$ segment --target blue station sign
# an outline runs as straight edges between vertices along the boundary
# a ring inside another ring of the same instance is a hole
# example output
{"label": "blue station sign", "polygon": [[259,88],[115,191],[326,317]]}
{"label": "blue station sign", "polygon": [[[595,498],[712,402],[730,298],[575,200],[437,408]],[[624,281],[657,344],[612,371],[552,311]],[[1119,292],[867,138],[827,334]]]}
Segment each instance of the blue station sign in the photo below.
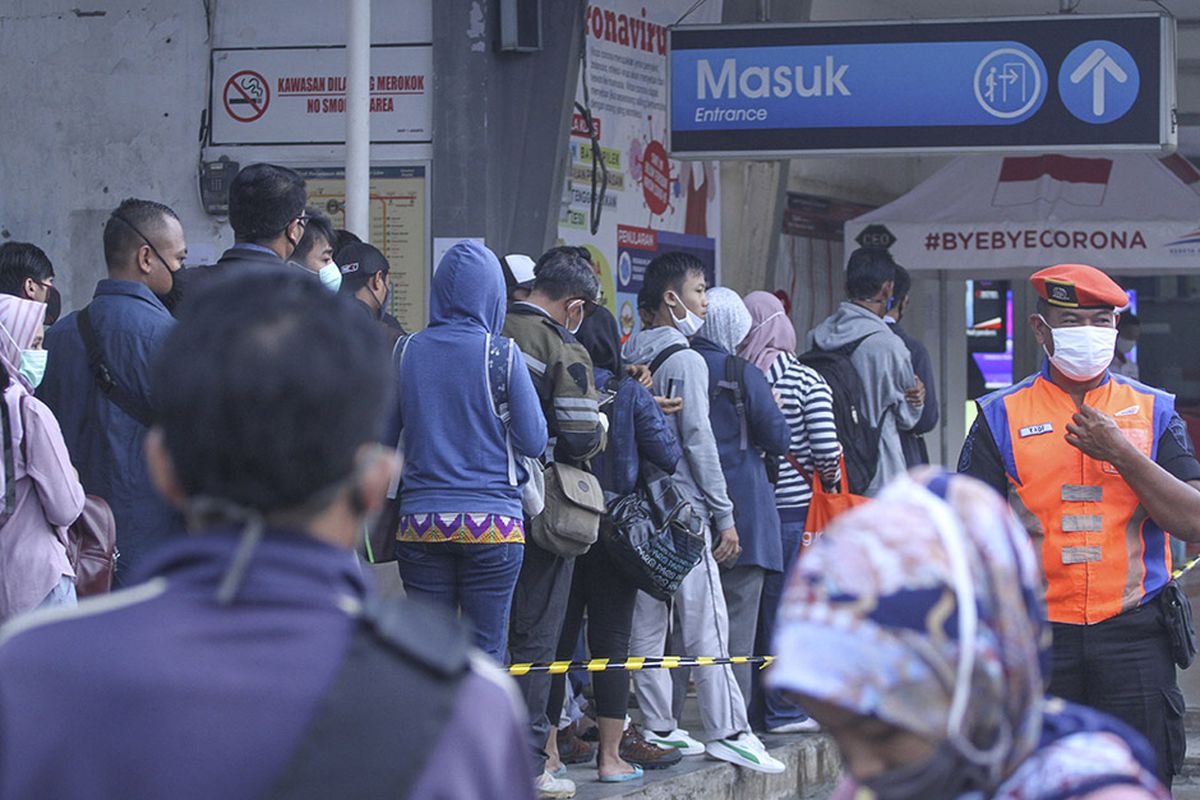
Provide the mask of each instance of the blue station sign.
{"label": "blue station sign", "polygon": [[669,149],[674,157],[763,157],[805,154],[1097,150],[1165,150],[1176,144],[1174,21],[1162,14],[1079,16],[887,23],[679,27],[669,30],[668,75]]}

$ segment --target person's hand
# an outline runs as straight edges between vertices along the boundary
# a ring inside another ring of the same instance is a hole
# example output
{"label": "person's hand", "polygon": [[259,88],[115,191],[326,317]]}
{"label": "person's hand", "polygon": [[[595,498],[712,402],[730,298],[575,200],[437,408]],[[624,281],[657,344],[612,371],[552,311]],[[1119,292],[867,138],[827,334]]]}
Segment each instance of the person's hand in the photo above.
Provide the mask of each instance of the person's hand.
{"label": "person's hand", "polygon": [[1066,442],[1090,457],[1102,461],[1113,463],[1132,446],[1113,419],[1084,403],[1072,417],[1073,422],[1067,424]]}
{"label": "person's hand", "polygon": [[630,364],[625,367],[626,374],[632,377],[648,389],[652,387],[652,375],[647,365],[643,364]]}
{"label": "person's hand", "polygon": [[720,564],[735,561],[742,552],[737,531],[735,527],[731,527],[720,532],[720,543],[714,548],[713,555],[714,559]]}
{"label": "person's hand", "polygon": [[654,396],[655,401],[663,414],[668,415],[674,414],[680,411],[683,406],[683,397],[677,397],[673,398],[662,396]]}
{"label": "person's hand", "polygon": [[916,381],[916,385],[905,392],[905,397],[907,402],[914,407],[923,405],[925,401],[926,391],[925,385],[918,376],[914,376]]}
{"label": "person's hand", "polygon": [[772,394],[775,402],[777,406],[781,411],[785,409],[785,401],[782,395],[776,390],[772,389]]}

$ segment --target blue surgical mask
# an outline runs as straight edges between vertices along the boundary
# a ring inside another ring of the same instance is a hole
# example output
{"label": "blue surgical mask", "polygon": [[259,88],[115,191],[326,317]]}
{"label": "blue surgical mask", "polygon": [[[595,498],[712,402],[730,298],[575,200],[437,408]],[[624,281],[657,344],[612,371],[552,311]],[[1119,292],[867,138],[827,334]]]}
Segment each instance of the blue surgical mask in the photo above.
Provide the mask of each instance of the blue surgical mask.
{"label": "blue surgical mask", "polygon": [[335,263],[331,263],[324,266],[318,271],[318,276],[321,282],[326,288],[335,293],[339,291],[343,279],[340,267]]}
{"label": "blue surgical mask", "polygon": [[47,362],[48,350],[22,350],[20,355],[19,374],[34,388],[38,387],[44,376]]}

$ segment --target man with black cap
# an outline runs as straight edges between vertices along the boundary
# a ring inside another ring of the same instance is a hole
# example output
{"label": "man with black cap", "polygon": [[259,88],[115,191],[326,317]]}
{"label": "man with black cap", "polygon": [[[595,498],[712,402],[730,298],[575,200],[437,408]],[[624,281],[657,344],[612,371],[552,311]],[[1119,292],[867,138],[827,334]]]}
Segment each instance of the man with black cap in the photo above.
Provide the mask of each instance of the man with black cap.
{"label": "man with black cap", "polygon": [[253,271],[214,279],[188,300],[154,367],[153,385],[160,412],[145,447],[155,485],[188,519],[192,533],[143,564],[145,583],[56,614],[30,614],[3,630],[0,661],[0,795],[8,800],[75,797],[255,800],[276,798],[389,797],[533,800],[522,730],[526,724],[511,680],[472,646],[457,619],[410,600],[383,600],[374,592],[353,551],[364,524],[378,510],[397,464],[378,443],[390,382],[387,345],[353,304],[293,270]]}
{"label": "man with black cap", "polygon": [[1182,638],[1168,632],[1182,629],[1176,585],[1170,582],[1172,565],[1167,532],[1187,541],[1200,541],[1200,465],[1171,395],[1109,371],[1121,308],[1128,304],[1124,291],[1104,273],[1088,265],[1065,264],[1038,271],[1030,280],[1040,299],[1029,323],[1047,358],[1040,371],[1015,385],[984,396],[960,457],[959,470],[985,481],[1005,495],[1041,553],[1048,615],[1053,627],[1053,668],[1049,693],[1110,713],[1142,733],[1156,750],[1159,777],[1167,787],[1182,765],[1186,744],[1183,725],[1184,700],[1176,682],[1175,662],[1188,660]]}
{"label": "man with black cap", "polygon": [[390,265],[385,256],[374,246],[361,242],[353,242],[337,250],[335,262],[339,265],[342,277],[340,293],[351,295],[364,310],[375,320],[379,322],[389,340],[394,343],[405,332],[398,322],[386,312],[390,289],[389,277]]}

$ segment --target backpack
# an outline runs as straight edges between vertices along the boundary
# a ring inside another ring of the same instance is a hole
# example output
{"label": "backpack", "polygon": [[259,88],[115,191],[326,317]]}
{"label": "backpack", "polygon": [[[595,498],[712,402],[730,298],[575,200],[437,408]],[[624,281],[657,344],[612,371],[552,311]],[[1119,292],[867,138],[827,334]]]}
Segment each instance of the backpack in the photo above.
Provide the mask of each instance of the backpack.
{"label": "backpack", "polygon": [[[523,485],[518,481],[517,460],[508,431],[509,419],[508,392],[513,360],[513,342],[505,337],[488,334],[486,343],[487,353],[487,370],[492,413],[502,422],[506,432],[506,447],[508,455],[508,479],[511,486],[522,485],[522,502],[524,510],[530,515],[540,513],[544,500],[544,483],[540,466],[533,459],[523,458],[522,462],[526,469],[527,477]],[[360,554],[370,563],[382,563],[395,560],[395,542],[399,521],[401,467],[396,473],[389,488],[384,508],[376,520],[365,528]],[[394,374],[399,376],[406,350],[413,334],[402,334],[395,342],[392,353]],[[404,458],[402,438],[395,444],[402,466]]]}
{"label": "backpack", "polygon": [[823,350],[816,347],[799,356],[799,361],[819,373],[831,388],[835,426],[843,450],[850,493],[864,494],[878,467],[881,427],[878,420],[868,420],[865,411],[865,393],[862,381],[850,358],[864,340],[875,334],[870,334],[834,350]]}
{"label": "backpack", "polygon": [[[725,359],[723,380],[718,381],[716,389],[711,393],[712,399],[716,399],[722,392],[729,394],[735,407],[740,427],[740,450],[746,450],[749,444],[748,424],[745,403],[745,374],[748,361],[734,355],[728,355]],[[778,483],[780,462],[778,458],[762,454],[764,464],[769,482],[773,484]]]}

